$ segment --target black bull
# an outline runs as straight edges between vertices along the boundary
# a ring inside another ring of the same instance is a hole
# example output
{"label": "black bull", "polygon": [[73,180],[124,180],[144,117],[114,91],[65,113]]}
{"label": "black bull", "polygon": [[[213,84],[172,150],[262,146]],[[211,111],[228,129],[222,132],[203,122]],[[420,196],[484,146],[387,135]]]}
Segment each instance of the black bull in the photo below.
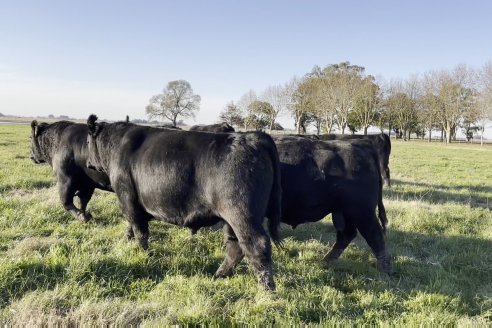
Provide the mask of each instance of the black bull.
{"label": "black bull", "polygon": [[275,145],[270,136],[264,133],[220,134],[149,128],[128,123],[96,123],[97,118],[93,115],[89,116],[88,157],[87,166],[98,171],[108,173],[112,187],[117,195],[122,211],[129,220],[128,237],[137,239],[144,249],[148,248],[148,221],[153,218],[194,229],[215,224],[222,219],[227,223],[226,239],[238,248],[227,248],[227,256],[215,276],[222,276],[224,269],[229,267],[238,250],[245,254],[257,274],[260,284],[267,289],[275,289],[272,271],[270,240],[262,226],[265,216],[269,219],[268,229],[273,240],[279,242],[278,228],[280,223],[281,191],[278,155]]}
{"label": "black bull", "polygon": [[[48,163],[52,168],[56,176],[60,199],[65,209],[77,219],[85,221],[90,219],[91,215],[87,210],[87,205],[92,196],[95,189],[99,189],[111,191],[108,175],[91,170],[86,167],[87,155],[87,140],[88,130],[87,125],[63,121],[50,124],[33,121],[31,124],[32,129],[31,136],[31,160],[36,163]],[[80,209],[76,208],[73,202],[74,196],[78,196],[80,200]]]}

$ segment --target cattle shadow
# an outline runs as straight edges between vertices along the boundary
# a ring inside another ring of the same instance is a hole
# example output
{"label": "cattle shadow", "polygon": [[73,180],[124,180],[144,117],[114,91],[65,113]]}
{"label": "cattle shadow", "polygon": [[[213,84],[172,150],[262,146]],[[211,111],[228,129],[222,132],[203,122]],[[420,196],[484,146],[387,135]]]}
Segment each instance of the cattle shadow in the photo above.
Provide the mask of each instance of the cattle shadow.
{"label": "cattle shadow", "polygon": [[[409,182],[396,179],[392,179],[392,188],[383,190],[385,199],[411,201],[423,201],[435,204],[458,203],[464,204],[473,207],[484,208],[492,210],[492,199],[487,196],[478,194],[483,194],[492,193],[492,187],[487,186],[465,185],[460,185],[450,186],[438,184],[433,184],[418,182]],[[412,187],[416,187],[416,190],[404,190],[407,186]],[[461,192],[462,189],[466,189],[470,191]]]}
{"label": "cattle shadow", "polygon": [[[417,232],[409,232],[389,228],[385,237],[388,250],[394,261],[395,276],[389,276],[376,272],[374,256],[360,234],[356,238],[349,247],[357,247],[367,251],[363,258],[368,261],[362,264],[359,259],[355,260],[347,257],[346,252],[334,263],[333,270],[372,278],[382,280],[382,289],[389,288],[393,292],[403,296],[419,291],[426,293],[432,292],[447,295],[451,297],[458,295],[466,305],[468,315],[480,315],[480,309],[476,307],[477,299],[492,298],[492,280],[490,273],[492,266],[492,241],[471,236],[446,236],[439,234],[425,234]],[[308,224],[300,230],[300,226],[294,230],[286,226],[282,227],[282,235],[286,238],[292,238],[297,241],[302,242],[317,240],[325,244],[330,248],[336,240],[336,231],[332,224],[326,220]],[[334,281],[327,279],[327,283],[333,284],[342,290],[344,275],[335,275]],[[369,284],[361,287],[367,291],[374,291],[374,287]],[[324,254],[320,254],[318,259],[322,261]],[[296,252],[291,252],[292,256],[297,256]]]}

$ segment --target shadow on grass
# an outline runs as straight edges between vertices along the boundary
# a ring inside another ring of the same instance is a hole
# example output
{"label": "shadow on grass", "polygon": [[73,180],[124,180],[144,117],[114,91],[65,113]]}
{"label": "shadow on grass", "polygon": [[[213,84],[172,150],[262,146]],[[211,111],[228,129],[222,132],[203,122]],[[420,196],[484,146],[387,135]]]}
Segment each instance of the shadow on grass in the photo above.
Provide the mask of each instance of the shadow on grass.
{"label": "shadow on grass", "polygon": [[[477,195],[477,193],[492,193],[492,187],[486,186],[460,185],[453,186],[437,185],[419,182],[409,182],[396,179],[392,179],[392,184],[393,188],[384,190],[384,194],[385,198],[409,201],[415,200],[428,202],[436,204],[445,204],[451,202],[465,204],[474,207],[487,208],[492,210],[492,200],[485,196]],[[419,190],[402,190],[398,187],[405,187],[403,186],[417,187]],[[463,193],[459,192],[463,189],[467,189],[471,192]]]}
{"label": "shadow on grass", "polygon": [[[386,235],[387,248],[394,259],[395,276],[380,275],[388,284],[383,284],[383,288],[389,288],[397,294],[407,294],[419,292],[444,294],[453,297],[459,295],[464,303],[463,312],[468,315],[477,315],[483,310],[476,306],[478,300],[492,298],[492,279],[490,275],[492,268],[492,241],[468,236],[453,236],[433,235],[389,229]],[[319,240],[332,246],[336,239],[336,231],[331,223],[324,221],[299,226],[295,231],[287,227],[282,230],[283,236],[293,238],[298,241]],[[342,255],[334,265],[333,270],[357,275],[370,276],[375,273],[375,258],[366,243],[358,233],[358,238],[351,245],[364,248],[369,256],[363,258],[366,262],[357,261]],[[343,284],[344,275],[335,274],[335,287],[343,291]],[[365,286],[366,291],[373,291],[370,286]],[[331,283],[329,280],[321,283]],[[324,254],[319,254],[321,259]]]}
{"label": "shadow on grass", "polygon": [[32,263],[28,262],[23,262],[12,266],[0,281],[0,308],[3,308],[15,299],[21,298],[26,293],[40,289],[53,289],[58,284],[62,284],[66,277],[65,268],[61,265],[49,265],[37,262]]}

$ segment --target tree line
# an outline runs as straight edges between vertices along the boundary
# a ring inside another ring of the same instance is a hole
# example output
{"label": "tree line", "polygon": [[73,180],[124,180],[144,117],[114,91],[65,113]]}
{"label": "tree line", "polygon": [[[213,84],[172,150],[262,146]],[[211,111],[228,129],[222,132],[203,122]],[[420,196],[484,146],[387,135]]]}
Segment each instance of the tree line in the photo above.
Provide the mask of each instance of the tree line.
{"label": "tree line", "polygon": [[458,65],[452,69],[429,71],[419,76],[415,75],[405,79],[392,80],[388,82],[379,81],[373,76],[366,74],[364,67],[344,62],[338,64],[331,64],[323,68],[316,66],[301,78],[294,78],[282,85],[270,86],[258,96],[253,90],[248,91],[236,102],[229,102],[220,115],[220,120],[247,129],[274,129],[276,120],[280,114],[290,113],[298,134],[306,133],[307,127],[312,126],[318,134],[337,132],[342,134],[360,132],[367,134],[368,127],[373,126],[394,133],[397,138],[408,139],[412,133],[418,137],[431,139],[432,132],[440,134],[441,139],[451,143],[460,128],[469,140],[475,132],[483,136],[486,123],[492,119],[492,62],[479,69],[473,69],[463,65]]}
{"label": "tree line", "polygon": [[[330,64],[323,68],[316,66],[302,77],[294,77],[284,84],[268,86],[261,94],[249,89],[239,100],[227,103],[218,120],[246,130],[274,130],[283,129],[277,121],[280,115],[289,114],[292,118],[298,134],[306,133],[309,127],[313,127],[317,134],[337,132],[342,134],[360,132],[366,134],[370,126],[378,127],[382,132],[385,130],[404,140],[409,139],[411,135],[431,140],[433,132],[440,134],[440,139],[450,144],[460,128],[469,140],[477,133],[483,138],[486,123],[492,120],[492,63],[488,63],[478,69],[473,69],[463,64],[458,65],[451,69],[428,71],[423,74],[385,82],[365,73],[364,66],[352,65],[349,61],[336,64]],[[182,80],[169,82],[163,93],[152,97],[146,111],[150,117],[162,117],[170,120],[175,126],[178,117],[193,117],[199,107],[200,96],[194,94],[189,82]]]}

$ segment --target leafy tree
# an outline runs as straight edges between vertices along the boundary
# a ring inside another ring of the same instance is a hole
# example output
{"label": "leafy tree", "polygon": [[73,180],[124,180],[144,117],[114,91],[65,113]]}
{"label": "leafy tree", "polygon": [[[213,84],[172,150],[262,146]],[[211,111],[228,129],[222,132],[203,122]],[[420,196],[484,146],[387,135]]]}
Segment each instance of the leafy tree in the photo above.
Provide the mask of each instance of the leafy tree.
{"label": "leafy tree", "polygon": [[199,95],[194,94],[190,83],[184,80],[177,80],[175,81],[170,81],[167,85],[162,94],[155,95],[150,99],[150,103],[146,107],[146,112],[150,119],[155,118],[160,118],[167,119],[172,122],[173,126],[176,126],[178,117],[194,117],[195,113],[199,109],[201,98]]}
{"label": "leafy tree", "polygon": [[295,79],[292,80],[292,90],[293,90],[291,98],[292,102],[290,106],[290,110],[295,121],[296,131],[297,134],[306,133],[306,126],[308,122],[309,115],[314,112],[314,108],[316,88],[316,80],[312,78],[307,77],[299,81]]}
{"label": "leafy tree", "polygon": [[271,126],[270,123],[274,115],[274,110],[273,106],[269,103],[264,101],[255,100],[248,106],[249,114],[246,118],[247,125],[252,127],[256,130],[261,130],[267,127]]}

